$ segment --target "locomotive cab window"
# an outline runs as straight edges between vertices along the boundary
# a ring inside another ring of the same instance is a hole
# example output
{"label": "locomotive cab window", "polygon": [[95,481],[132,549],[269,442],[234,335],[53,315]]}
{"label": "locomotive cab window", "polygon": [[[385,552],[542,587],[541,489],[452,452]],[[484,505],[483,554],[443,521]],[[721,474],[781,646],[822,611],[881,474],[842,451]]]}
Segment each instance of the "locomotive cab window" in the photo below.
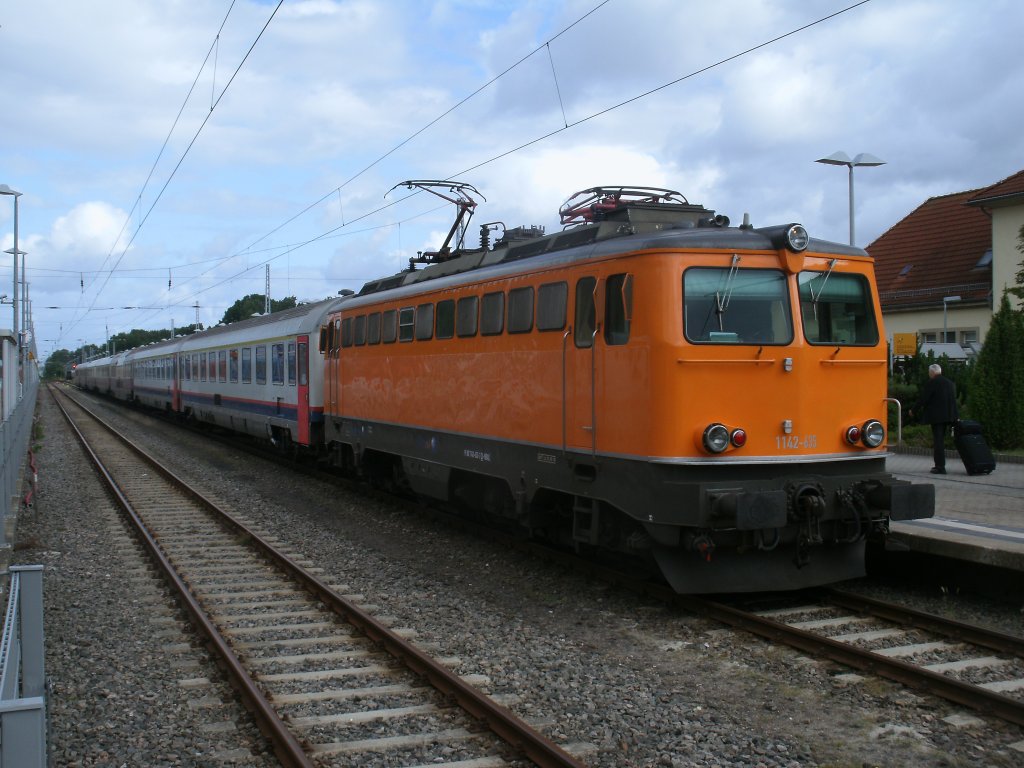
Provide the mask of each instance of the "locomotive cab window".
{"label": "locomotive cab window", "polygon": [[694,267],[685,271],[683,277],[683,321],[686,339],[692,343],[715,344],[778,345],[791,343],[793,336],[792,321],[788,296],[786,277],[780,270]]}
{"label": "locomotive cab window", "polygon": [[341,332],[341,347],[346,348],[351,347],[353,343],[353,322],[352,318],[346,318],[342,321]]}
{"label": "locomotive cab window", "polygon": [[596,284],[596,277],[585,277],[577,281],[575,293],[575,320],[574,343],[577,348],[588,348],[593,346],[594,332],[596,325],[596,315],[594,291]]}
{"label": "locomotive cab window", "polygon": [[863,275],[839,273],[830,270],[819,272],[806,271],[799,274],[800,308],[805,337],[810,344],[835,345],[858,345],[873,346],[878,343],[879,337],[871,295],[867,280]]}
{"label": "locomotive cab window", "polygon": [[624,345],[629,341],[633,299],[632,294],[632,275],[626,274],[610,275],[606,282],[604,332],[605,342],[609,345]]}

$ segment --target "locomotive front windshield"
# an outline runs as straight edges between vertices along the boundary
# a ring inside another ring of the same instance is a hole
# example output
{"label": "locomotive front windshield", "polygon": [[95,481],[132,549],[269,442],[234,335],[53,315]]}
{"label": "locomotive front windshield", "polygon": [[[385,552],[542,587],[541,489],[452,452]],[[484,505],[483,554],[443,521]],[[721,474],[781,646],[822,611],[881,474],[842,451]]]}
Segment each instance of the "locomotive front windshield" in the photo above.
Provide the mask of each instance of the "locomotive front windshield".
{"label": "locomotive front windshield", "polygon": [[683,320],[686,339],[692,343],[782,345],[792,343],[793,327],[785,275],[781,270],[763,269],[715,268],[693,267],[683,273]]}
{"label": "locomotive front windshield", "polygon": [[874,346],[878,341],[878,330],[867,280],[863,275],[829,272],[806,271],[799,274],[800,307],[805,337],[810,344],[838,345],[859,345]]}

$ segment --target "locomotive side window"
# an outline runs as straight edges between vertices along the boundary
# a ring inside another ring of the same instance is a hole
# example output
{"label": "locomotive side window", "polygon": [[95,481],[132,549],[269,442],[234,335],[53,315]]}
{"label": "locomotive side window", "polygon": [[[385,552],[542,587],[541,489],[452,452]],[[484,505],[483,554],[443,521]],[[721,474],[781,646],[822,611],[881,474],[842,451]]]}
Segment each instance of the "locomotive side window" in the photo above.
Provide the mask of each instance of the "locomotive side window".
{"label": "locomotive side window", "polygon": [[354,344],[358,346],[366,345],[366,317],[364,314],[354,318],[354,323],[353,327],[354,331]]}
{"label": "locomotive side window", "polygon": [[437,303],[436,311],[436,338],[441,339],[449,339],[454,336],[455,328],[455,304],[454,300],[444,300]]}
{"label": "locomotive side window", "polygon": [[469,296],[458,299],[456,311],[456,331],[459,337],[463,338],[475,336],[477,332],[478,318],[478,307],[479,301],[477,296]]}
{"label": "locomotive side window", "polygon": [[367,344],[379,344],[381,341],[381,316],[380,312],[369,314],[367,321]]}
{"label": "locomotive side window", "polygon": [[539,331],[564,330],[566,322],[567,300],[568,287],[566,282],[544,284],[539,287],[537,301],[537,327]]}
{"label": "locomotive side window", "polygon": [[255,347],[255,374],[256,384],[266,385],[266,347],[262,345]]}
{"label": "locomotive side window", "polygon": [[502,333],[504,320],[504,293],[500,291],[486,294],[483,297],[481,316],[481,334],[486,335],[497,335]]}
{"label": "locomotive side window", "polygon": [[810,344],[841,345],[862,345],[873,346],[878,343],[879,336],[868,282],[863,275],[836,273],[830,270],[823,272],[802,271],[798,276],[801,314],[805,336]]}
{"label": "locomotive side window", "polygon": [[534,289],[530,287],[512,289],[509,293],[508,328],[509,333],[525,333],[531,331],[533,327]]}
{"label": "locomotive side window", "polygon": [[418,340],[427,340],[431,339],[433,335],[434,315],[434,306],[432,303],[418,304],[415,315],[415,338]]}
{"label": "locomotive side window", "polygon": [[331,353],[334,358],[338,357],[341,341],[341,318],[335,318],[333,326],[331,341]]}
{"label": "locomotive side window", "polygon": [[382,341],[385,343],[395,343],[397,336],[397,310],[388,310],[382,313],[381,330]]}
{"label": "locomotive side window", "polygon": [[239,349],[231,349],[229,352],[229,378],[232,383],[237,383],[239,378]]}
{"label": "locomotive side window", "polygon": [[251,383],[252,377],[252,349],[247,347],[241,349],[241,375],[242,383]]}
{"label": "locomotive side window", "polygon": [[632,276],[627,274],[616,274],[608,277],[606,284],[604,331],[605,342],[609,345],[623,345],[629,342],[633,298],[632,293]]}
{"label": "locomotive side window", "polygon": [[271,346],[271,361],[272,383],[278,385],[284,385],[285,364],[284,343],[278,343]]}
{"label": "locomotive side window", "polygon": [[294,386],[296,383],[296,346],[294,341],[290,341],[287,345],[286,359],[287,367],[287,378],[288,384]]}
{"label": "locomotive side window", "polygon": [[594,291],[596,284],[596,277],[585,277],[577,281],[575,295],[575,322],[574,343],[577,348],[590,348],[593,344],[594,332],[596,325],[596,315],[594,295]]}
{"label": "locomotive side window", "polygon": [[683,273],[683,320],[686,339],[693,343],[765,345],[790,344],[794,335],[785,275],[780,270],[694,267]]}
{"label": "locomotive side window", "polygon": [[413,307],[401,308],[399,315],[399,340],[403,342],[412,341],[414,332],[414,323],[415,311]]}
{"label": "locomotive side window", "polygon": [[352,318],[346,318],[342,321],[341,330],[341,347],[346,348],[351,347],[353,343],[353,323]]}

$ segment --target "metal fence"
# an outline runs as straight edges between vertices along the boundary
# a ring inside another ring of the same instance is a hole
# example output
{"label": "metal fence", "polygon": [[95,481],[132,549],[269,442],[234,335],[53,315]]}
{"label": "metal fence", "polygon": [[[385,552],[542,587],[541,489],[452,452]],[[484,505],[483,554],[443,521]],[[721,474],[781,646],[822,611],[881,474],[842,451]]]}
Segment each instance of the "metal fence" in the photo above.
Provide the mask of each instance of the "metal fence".
{"label": "metal fence", "polygon": [[19,477],[25,462],[30,439],[39,383],[35,365],[30,365],[25,370],[26,378],[24,394],[8,418],[0,424],[0,547],[6,547],[10,544],[7,534],[7,519],[16,512],[19,504]]}
{"label": "metal fence", "polygon": [[46,768],[46,711],[43,632],[42,565],[11,566],[8,603],[0,646],[0,768]]}

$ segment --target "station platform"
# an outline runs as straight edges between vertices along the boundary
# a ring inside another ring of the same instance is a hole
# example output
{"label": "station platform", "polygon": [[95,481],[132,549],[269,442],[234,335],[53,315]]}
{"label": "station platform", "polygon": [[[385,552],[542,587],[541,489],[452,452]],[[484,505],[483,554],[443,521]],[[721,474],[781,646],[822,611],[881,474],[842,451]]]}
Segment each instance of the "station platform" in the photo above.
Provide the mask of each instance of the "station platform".
{"label": "station platform", "polygon": [[954,453],[946,457],[946,475],[930,474],[932,456],[895,452],[887,460],[887,469],[897,477],[917,483],[930,483],[936,486],[936,509],[934,518],[891,523],[888,548],[938,556],[1016,571],[1024,573],[1024,464],[1018,456],[1003,461],[997,456],[997,467],[991,475],[968,475],[960,459]]}

